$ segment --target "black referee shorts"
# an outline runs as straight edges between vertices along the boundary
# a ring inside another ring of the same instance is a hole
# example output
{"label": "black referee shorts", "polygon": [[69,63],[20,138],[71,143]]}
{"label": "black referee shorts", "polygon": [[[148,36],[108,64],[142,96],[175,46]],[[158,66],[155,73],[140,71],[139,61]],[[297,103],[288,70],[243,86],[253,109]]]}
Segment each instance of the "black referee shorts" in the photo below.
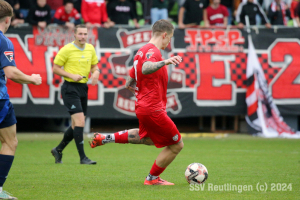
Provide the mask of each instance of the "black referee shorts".
{"label": "black referee shorts", "polygon": [[84,113],[84,116],[86,116],[87,110],[88,92],[88,88],[87,84],[83,83],[77,83],[65,81],[64,82],[61,88],[61,92],[64,104],[67,108],[69,113],[71,115],[82,112]]}

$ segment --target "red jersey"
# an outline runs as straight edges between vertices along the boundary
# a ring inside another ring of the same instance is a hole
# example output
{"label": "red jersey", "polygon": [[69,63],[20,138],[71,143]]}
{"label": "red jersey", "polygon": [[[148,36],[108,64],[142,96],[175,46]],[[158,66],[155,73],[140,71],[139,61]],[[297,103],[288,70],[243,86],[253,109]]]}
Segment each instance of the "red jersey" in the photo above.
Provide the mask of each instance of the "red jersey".
{"label": "red jersey", "polygon": [[153,45],[153,44],[149,43],[139,49],[134,58],[134,65],[130,71],[130,77],[136,80],[136,84],[135,93],[136,97],[135,108],[135,113],[143,115],[150,115],[154,112],[166,110],[166,106],[167,98],[166,98],[168,79],[168,75],[166,66],[163,67],[155,72],[151,74],[146,75],[142,74],[142,68],[143,64],[147,61],[156,62],[163,61],[162,56],[159,49]]}
{"label": "red jersey", "polygon": [[224,17],[228,17],[228,11],[226,7],[222,5],[220,5],[217,9],[213,9],[211,6],[207,7],[206,12],[207,10],[207,16],[210,25],[223,25],[224,21]]}
{"label": "red jersey", "polygon": [[100,24],[101,24],[107,21],[108,16],[107,14],[106,5],[104,0],[82,0],[81,9],[81,13],[85,23],[89,22],[93,24],[97,23]]}
{"label": "red jersey", "polygon": [[55,13],[54,18],[55,18],[62,21],[67,22],[71,21],[72,18],[76,20],[80,19],[80,15],[76,9],[74,7],[73,10],[72,9],[71,13],[67,14],[65,11],[65,9],[63,5],[62,7],[58,8]]}

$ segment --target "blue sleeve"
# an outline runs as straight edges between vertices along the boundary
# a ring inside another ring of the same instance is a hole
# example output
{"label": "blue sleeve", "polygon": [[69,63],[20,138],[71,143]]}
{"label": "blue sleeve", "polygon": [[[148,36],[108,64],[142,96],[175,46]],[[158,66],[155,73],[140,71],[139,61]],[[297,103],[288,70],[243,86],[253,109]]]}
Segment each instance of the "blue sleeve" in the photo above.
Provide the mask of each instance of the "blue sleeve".
{"label": "blue sleeve", "polygon": [[16,66],[15,62],[14,49],[12,42],[7,38],[2,37],[1,39],[0,37],[0,69],[2,69],[7,66]]}

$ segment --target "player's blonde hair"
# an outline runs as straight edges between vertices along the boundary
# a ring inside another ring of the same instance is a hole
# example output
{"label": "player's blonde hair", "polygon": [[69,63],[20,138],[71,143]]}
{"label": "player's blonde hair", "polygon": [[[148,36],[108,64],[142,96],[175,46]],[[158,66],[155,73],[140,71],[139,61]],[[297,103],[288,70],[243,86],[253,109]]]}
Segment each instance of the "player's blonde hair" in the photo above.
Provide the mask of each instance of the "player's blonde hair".
{"label": "player's blonde hair", "polygon": [[166,33],[170,34],[173,32],[174,28],[174,27],[169,21],[162,19],[157,21],[156,21],[152,27],[152,31],[153,35],[158,34],[156,33],[161,33],[168,32]]}
{"label": "player's blonde hair", "polygon": [[76,33],[78,28],[87,28],[85,24],[78,24],[80,25],[76,25],[74,29],[74,33]]}
{"label": "player's blonde hair", "polygon": [[12,17],[13,15],[13,9],[9,3],[3,0],[0,0],[0,22],[2,22],[5,18],[6,17]]}

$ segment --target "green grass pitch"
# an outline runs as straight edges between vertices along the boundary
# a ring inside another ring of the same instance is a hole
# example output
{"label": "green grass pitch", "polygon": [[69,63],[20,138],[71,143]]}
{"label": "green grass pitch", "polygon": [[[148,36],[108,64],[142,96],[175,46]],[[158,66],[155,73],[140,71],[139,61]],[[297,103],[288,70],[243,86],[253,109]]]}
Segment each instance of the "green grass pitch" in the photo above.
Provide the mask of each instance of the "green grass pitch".
{"label": "green grass pitch", "polygon": [[[299,140],[277,139],[269,139],[259,138],[243,135],[231,135],[226,138],[215,139],[211,138],[184,138],[185,147],[174,161],[161,176],[164,179],[175,183],[175,186],[144,186],[143,182],[160,150],[150,146],[125,144],[110,144],[92,149],[88,146],[88,139],[85,140],[85,149],[88,157],[98,162],[97,165],[89,166],[79,164],[79,157],[74,142],[70,143],[63,153],[63,164],[54,164],[54,159],[50,153],[51,149],[59,143],[62,138],[62,134],[18,134],[19,144],[11,171],[5,184],[4,189],[20,199],[40,200],[47,199],[74,199],[78,200],[91,199],[172,199],[176,200],[189,199],[300,199],[300,149]],[[207,167],[209,175],[203,189],[192,187],[185,180],[184,173],[187,166],[194,162],[200,162]],[[229,191],[216,191],[216,189],[221,190],[224,184],[236,185],[236,187],[247,187],[247,191],[239,191],[233,190]],[[257,191],[256,186],[259,182],[259,190],[265,190],[265,183],[268,187],[266,191]]]}

